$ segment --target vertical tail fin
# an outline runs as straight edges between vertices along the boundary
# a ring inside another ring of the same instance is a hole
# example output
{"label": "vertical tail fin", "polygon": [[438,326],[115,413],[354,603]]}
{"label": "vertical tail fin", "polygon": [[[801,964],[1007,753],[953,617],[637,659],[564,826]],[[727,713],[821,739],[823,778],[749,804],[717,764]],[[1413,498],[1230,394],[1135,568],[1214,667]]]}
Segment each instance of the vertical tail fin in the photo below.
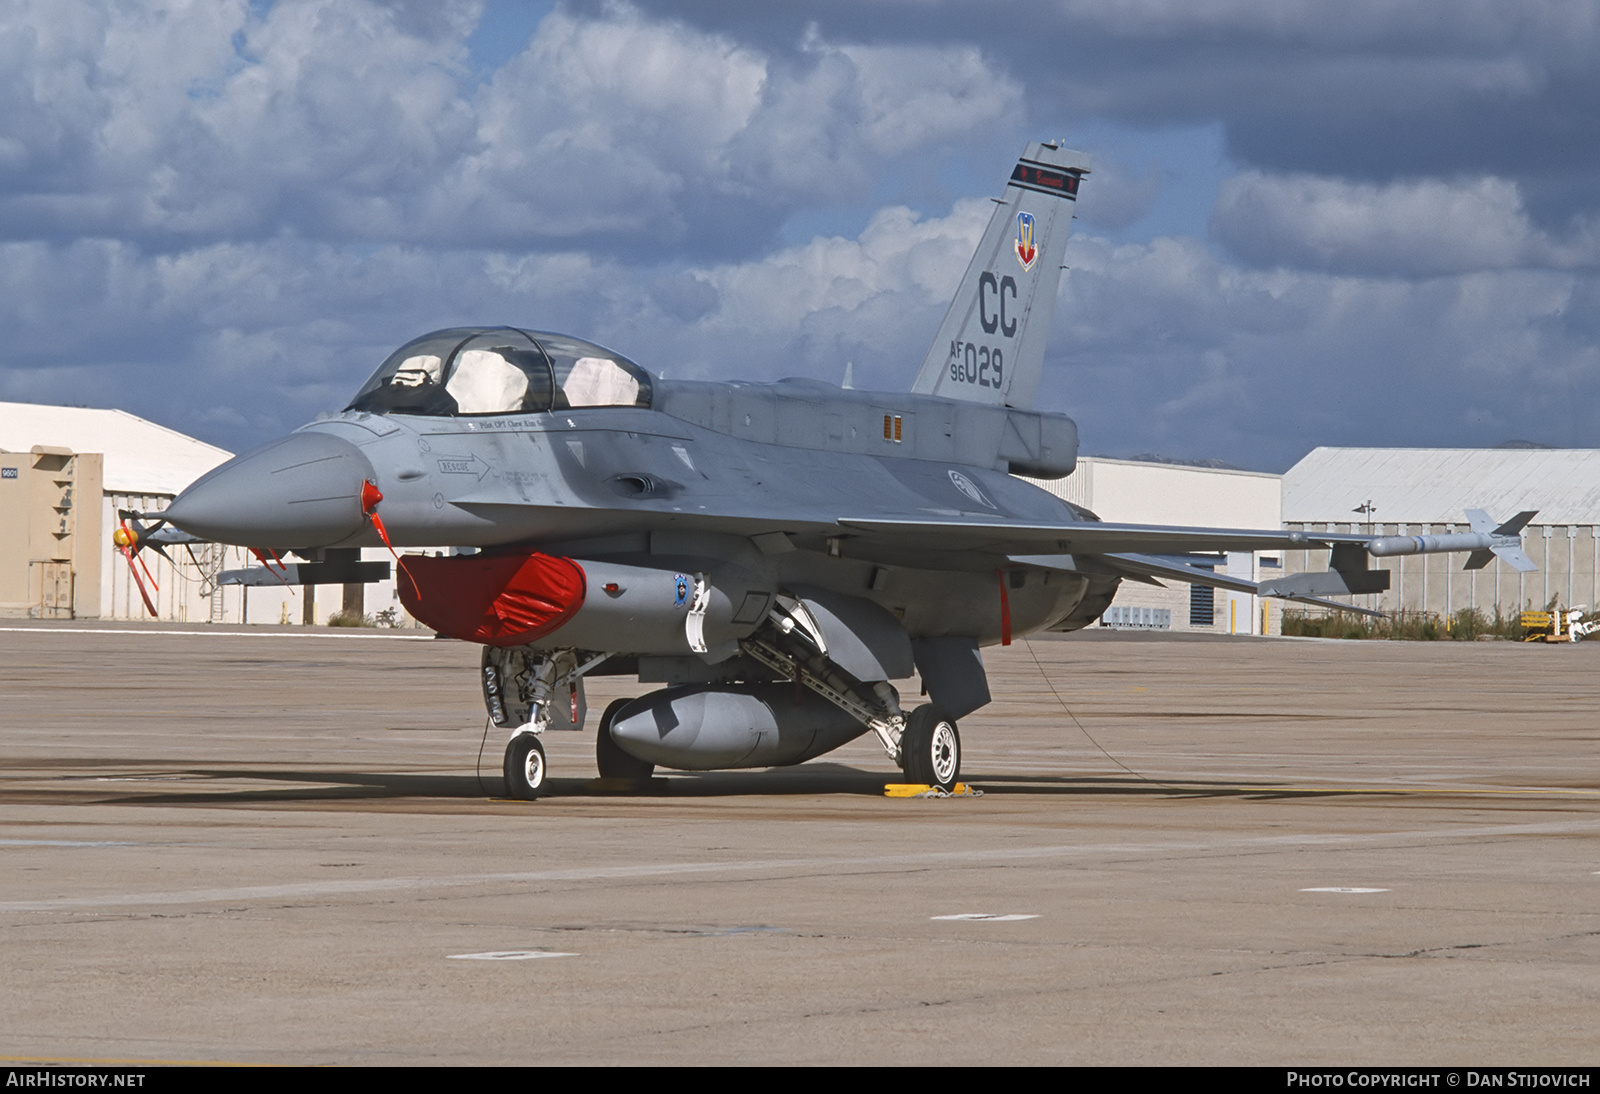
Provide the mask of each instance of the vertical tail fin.
{"label": "vertical tail fin", "polygon": [[1073,209],[1081,177],[1088,173],[1088,157],[1052,144],[1029,143],[1017,163],[911,391],[992,405],[1031,408],[1037,393]]}

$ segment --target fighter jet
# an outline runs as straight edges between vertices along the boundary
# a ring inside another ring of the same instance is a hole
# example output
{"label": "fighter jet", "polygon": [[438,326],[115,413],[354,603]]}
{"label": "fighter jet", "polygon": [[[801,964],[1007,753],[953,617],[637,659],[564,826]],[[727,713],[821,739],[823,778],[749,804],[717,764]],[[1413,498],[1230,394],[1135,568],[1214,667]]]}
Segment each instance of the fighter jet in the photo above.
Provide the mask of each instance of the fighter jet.
{"label": "fighter jet", "polygon": [[[508,733],[503,769],[508,794],[532,800],[546,787],[545,730],[583,725],[585,676],[635,676],[646,692],[611,704],[598,720],[596,758],[601,776],[642,779],[659,766],[693,771],[799,764],[871,731],[908,782],[951,789],[962,771],[958,721],[991,701],[981,649],[1040,631],[1074,631],[1098,620],[1124,579],[1178,581],[1309,601],[1387,589],[1389,572],[1369,568],[1369,555],[1462,550],[1480,567],[1493,554],[1530,569],[1518,536],[1530,513],[1500,525],[1477,513],[1470,533],[1427,542],[1346,534],[1114,525],[1019,478],[1060,479],[1075,471],[1079,430],[1069,416],[1033,410],[1075,201],[1090,165],[1083,155],[1049,143],[1030,143],[1017,162],[910,393],[856,391],[805,378],[768,383],[665,380],[611,349],[568,335],[511,326],[440,329],[404,344],[379,366],[343,411],[228,462],[193,483],[165,511],[136,517],[123,536],[127,547],[191,537],[254,548],[265,564],[231,576],[240,582],[364,580],[353,548],[387,546],[397,555],[399,595],[413,617],[444,635],[483,645],[480,683],[489,718]],[[1258,584],[1187,564],[1184,552],[1332,547],[1330,570]],[[909,708],[891,682],[920,674],[929,700]],[[449,548],[449,554],[397,554],[406,548]]]}

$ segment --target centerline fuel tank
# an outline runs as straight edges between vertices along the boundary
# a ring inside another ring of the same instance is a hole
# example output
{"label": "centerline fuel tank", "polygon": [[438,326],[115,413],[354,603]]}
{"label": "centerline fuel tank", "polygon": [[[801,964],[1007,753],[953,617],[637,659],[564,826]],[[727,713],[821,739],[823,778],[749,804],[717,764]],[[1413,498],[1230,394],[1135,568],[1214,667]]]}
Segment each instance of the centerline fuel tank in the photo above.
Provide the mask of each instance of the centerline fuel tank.
{"label": "centerline fuel tank", "polygon": [[612,738],[622,750],[646,762],[682,770],[704,770],[794,765],[843,745],[865,732],[867,727],[808,689],[798,689],[791,683],[716,686],[696,685],[669,688],[643,695],[618,712],[611,726]]}

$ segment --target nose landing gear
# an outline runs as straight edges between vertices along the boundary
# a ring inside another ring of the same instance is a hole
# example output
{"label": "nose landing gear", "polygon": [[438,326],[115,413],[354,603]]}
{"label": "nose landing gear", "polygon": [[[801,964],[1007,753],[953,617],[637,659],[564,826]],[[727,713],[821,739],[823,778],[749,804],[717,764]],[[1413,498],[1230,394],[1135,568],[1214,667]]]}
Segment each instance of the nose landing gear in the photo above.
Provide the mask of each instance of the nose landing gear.
{"label": "nose landing gear", "polygon": [[544,749],[537,736],[529,731],[513,737],[506,750],[504,761],[504,774],[508,796],[523,800],[535,800],[540,794],[546,781],[547,767]]}

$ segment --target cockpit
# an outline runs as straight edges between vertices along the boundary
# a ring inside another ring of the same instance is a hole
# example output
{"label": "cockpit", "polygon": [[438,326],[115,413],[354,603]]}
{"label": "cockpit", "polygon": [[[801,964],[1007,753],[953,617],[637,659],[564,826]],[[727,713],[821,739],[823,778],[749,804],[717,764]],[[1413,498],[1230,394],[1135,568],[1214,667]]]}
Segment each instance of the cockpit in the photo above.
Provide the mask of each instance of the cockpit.
{"label": "cockpit", "polygon": [[383,414],[454,416],[528,413],[584,407],[650,407],[652,392],[649,374],[629,360],[599,346],[563,335],[499,327],[445,329],[419,337],[398,349],[370,376],[346,410]]}

